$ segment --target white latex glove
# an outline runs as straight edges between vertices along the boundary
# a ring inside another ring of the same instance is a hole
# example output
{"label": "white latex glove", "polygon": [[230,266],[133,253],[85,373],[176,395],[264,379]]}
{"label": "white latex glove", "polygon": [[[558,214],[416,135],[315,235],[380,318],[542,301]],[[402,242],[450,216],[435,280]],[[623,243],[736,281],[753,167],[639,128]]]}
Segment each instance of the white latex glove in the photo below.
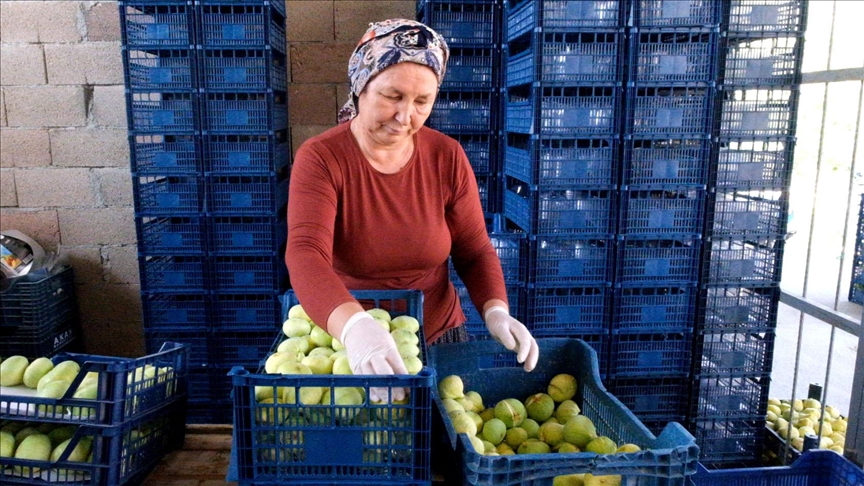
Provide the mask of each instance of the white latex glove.
{"label": "white latex glove", "polygon": [[[379,375],[408,374],[404,362],[399,353],[395,342],[391,335],[385,330],[367,312],[358,312],[350,317],[343,328],[340,341],[344,346],[353,374],[358,375]],[[370,400],[378,402],[389,402],[390,398],[395,401],[404,400],[406,395],[405,388],[392,388],[389,396],[387,388],[369,388]]]}
{"label": "white latex glove", "polygon": [[539,348],[534,338],[523,324],[511,316],[506,308],[499,306],[492,306],[484,314],[484,319],[488,330],[493,338],[507,349],[517,353],[517,362],[524,363],[523,370],[531,372],[535,367],[539,357]]}

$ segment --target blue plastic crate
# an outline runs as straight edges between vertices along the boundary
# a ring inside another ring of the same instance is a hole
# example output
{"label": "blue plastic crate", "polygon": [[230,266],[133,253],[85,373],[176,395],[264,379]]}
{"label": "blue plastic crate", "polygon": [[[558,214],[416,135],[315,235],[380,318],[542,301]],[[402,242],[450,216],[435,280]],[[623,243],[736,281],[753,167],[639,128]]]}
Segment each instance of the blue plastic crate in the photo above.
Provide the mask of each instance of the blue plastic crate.
{"label": "blue plastic crate", "polygon": [[522,185],[504,191],[504,212],[507,218],[529,234],[588,236],[608,237],[613,231],[615,216],[614,207],[616,191],[605,189],[571,189],[566,186],[556,187],[544,187],[524,190]]}
{"label": "blue plastic crate", "polygon": [[211,390],[212,390],[211,381],[211,374],[209,369],[205,366],[193,366],[190,370],[188,378],[187,396],[189,401],[201,401],[210,400]]}
{"label": "blue plastic crate", "polygon": [[733,376],[711,377],[697,377],[693,379],[692,401],[690,415],[702,419],[714,419],[744,417],[751,417],[767,410],[769,394],[770,376]]}
{"label": "blue plastic crate", "polygon": [[195,65],[195,52],[190,49],[183,49],[147,50],[124,47],[122,50],[125,68],[124,72],[126,88],[137,91],[173,91],[192,90],[197,87]]}
{"label": "blue plastic crate", "polygon": [[[493,404],[502,399],[513,397],[520,399],[545,389],[552,376],[561,373],[573,374],[579,385],[574,399],[580,406],[583,414],[593,421],[599,434],[608,436],[617,443],[637,443],[644,449],[640,453],[600,455],[592,453],[486,456],[476,453],[465,435],[455,433],[447,416],[442,416],[448,435],[442,439],[457,453],[453,460],[461,464],[464,484],[491,485],[551,484],[552,478],[557,475],[588,472],[598,475],[619,474],[623,476],[622,483],[638,485],[685,484],[686,478],[695,472],[699,454],[692,437],[679,423],[671,424],[656,438],[637,418],[601,384],[596,353],[581,339],[538,339],[542,359],[533,372],[527,374],[517,362],[513,354],[494,341],[478,341],[439,345],[430,349],[430,360],[440,377],[459,374],[467,390],[477,391],[487,403]],[[434,394],[437,408],[444,411],[436,390]]]}
{"label": "blue plastic crate", "polygon": [[626,189],[621,191],[621,205],[618,223],[618,234],[628,236],[650,236],[658,239],[676,235],[696,235],[701,234],[704,222],[704,202],[706,195],[705,189],[683,186],[667,186],[648,189]]}
{"label": "blue plastic crate", "polygon": [[[207,198],[207,209],[211,216],[238,215],[253,215],[257,216],[266,215],[277,217],[287,202],[288,179],[278,180],[276,176],[266,175],[227,175],[225,176],[209,176],[205,178]],[[276,247],[268,251],[279,251]]]}
{"label": "blue plastic crate", "polygon": [[200,214],[203,208],[203,197],[201,183],[198,177],[191,175],[184,175],[180,176],[166,175],[133,176],[133,187],[136,213],[140,215],[175,215],[184,214],[195,215]]}
{"label": "blue plastic crate", "polygon": [[711,160],[711,143],[708,137],[684,138],[638,138],[628,137],[625,141],[623,172],[623,184],[634,187],[673,185],[686,185],[705,186],[708,181],[708,171]]}
{"label": "blue plastic crate", "polygon": [[275,12],[284,16],[286,13],[286,9],[285,2],[277,0],[205,0],[207,4],[212,5],[235,6],[262,6],[272,8]]}
{"label": "blue plastic crate", "polygon": [[117,2],[119,7],[122,44],[131,47],[182,48],[188,49],[195,43],[194,12],[191,2],[185,0],[167,1],[121,1]]}
{"label": "blue plastic crate", "polygon": [[[660,377],[640,377],[616,377],[608,381],[608,390],[644,423],[650,423],[661,422],[661,429],[670,421],[677,421],[682,422],[688,411],[690,388],[690,378],[668,376]],[[673,416],[677,420],[667,420]]]}
{"label": "blue plastic crate", "polygon": [[717,61],[719,42],[719,32],[715,29],[690,30],[678,28],[679,29],[639,30],[632,33],[631,38],[630,80],[638,84],[653,83],[668,85],[678,83],[708,83],[715,82],[717,77]]}
{"label": "blue plastic crate", "polygon": [[756,467],[761,464],[761,455],[765,442],[766,430],[765,426],[764,413],[760,413],[758,417],[721,419],[691,419],[688,424],[688,429],[694,436],[700,451],[700,463],[714,467],[721,467],[725,465],[745,466]]}
{"label": "blue plastic crate", "polygon": [[506,283],[519,283],[523,282],[527,261],[526,234],[522,232],[509,231],[501,226],[495,226],[489,230],[489,234],[492,244],[495,249],[501,263],[504,278]]}
{"label": "blue plastic crate", "polygon": [[721,15],[722,3],[714,0],[634,0],[635,13],[634,24],[638,27],[655,27],[659,28],[682,27],[718,27],[721,21]]}
{"label": "blue plastic crate", "polygon": [[494,47],[451,47],[444,84],[440,87],[445,91],[466,90],[486,90],[493,91],[499,88],[500,50]]}
{"label": "blue plastic crate", "polygon": [[211,286],[212,290],[225,291],[242,291],[269,292],[283,290],[286,284],[287,274],[283,259],[284,255],[279,254],[270,256],[215,256],[209,258],[212,273]]}
{"label": "blue plastic crate", "polygon": [[488,213],[496,212],[500,210],[498,201],[500,192],[499,188],[500,180],[496,175],[474,175],[478,186],[478,192],[483,212]]}
{"label": "blue plastic crate", "polygon": [[605,285],[611,282],[614,265],[614,240],[602,238],[595,239],[564,236],[540,236],[529,237],[528,282],[540,285],[559,285],[568,284],[583,286]]}
{"label": "blue plastic crate", "polygon": [[210,240],[208,246],[210,253],[223,255],[234,254],[270,254],[283,252],[287,236],[287,226],[284,218],[273,216],[211,216],[208,220]]}
{"label": "blue plastic crate", "polygon": [[[456,276],[451,276],[456,291],[459,298],[462,310],[466,317],[466,321],[464,325],[469,335],[473,339],[492,339],[482,318],[471,300],[466,287]],[[522,321],[525,308],[525,299],[523,289],[516,284],[509,284],[507,288],[508,304],[510,315]]]}
{"label": "blue plastic crate", "polygon": [[625,14],[626,2],[617,0],[511,0],[505,13],[507,26],[506,31],[506,41],[510,42],[528,32],[540,31],[549,32],[561,31],[566,32],[577,30],[594,31],[621,28],[625,27]]}
{"label": "blue plastic crate", "polygon": [[535,337],[558,336],[573,334],[581,334],[600,333],[608,331],[609,310],[611,303],[611,295],[609,287],[548,287],[530,286],[527,291],[525,322]]}
{"label": "blue plastic crate", "polygon": [[501,8],[497,1],[491,0],[474,0],[470,1],[452,0],[427,0],[420,7],[417,18],[443,36],[448,45],[452,47],[492,47],[500,42],[498,28],[500,24]]}
{"label": "blue plastic crate", "polygon": [[818,484],[824,484],[834,486],[856,486],[864,483],[864,470],[839,454],[825,450],[810,450],[789,466],[740,468],[731,468],[711,470],[700,464],[697,474],[691,477],[694,486],[808,486]]}
{"label": "blue plastic crate", "polygon": [[154,330],[164,328],[205,327],[210,324],[210,311],[209,299],[207,293],[191,294],[149,293],[142,293],[143,323],[145,329]]}
{"label": "blue plastic crate", "polygon": [[232,400],[224,400],[220,401],[207,399],[203,401],[199,400],[191,401],[187,404],[187,415],[186,424],[232,424],[233,404]]}
{"label": "blue plastic crate", "polygon": [[287,100],[284,92],[208,92],[204,95],[203,126],[206,131],[217,132],[226,132],[233,134],[240,132],[267,132],[286,129],[288,120],[287,107]]}
{"label": "blue plastic crate", "polygon": [[718,188],[733,188],[788,187],[790,184],[795,142],[793,138],[776,137],[772,138],[721,138],[718,143],[719,151],[714,185]]}
{"label": "blue plastic crate", "polygon": [[721,75],[725,86],[787,86],[800,83],[800,73],[803,56],[803,38],[782,34],[774,34],[769,37],[749,38],[737,38],[729,39],[725,51],[725,66]]}
{"label": "blue plastic crate", "polygon": [[199,49],[201,76],[201,87],[207,90],[243,91],[272,89],[278,91],[285,91],[287,87],[287,58],[281,51],[260,48],[256,49]]}
{"label": "blue plastic crate", "polygon": [[706,260],[703,265],[702,282],[711,286],[720,285],[778,286],[780,281],[784,242],[782,238],[763,237],[743,238],[712,238],[707,244],[706,253]]}
{"label": "blue plastic crate", "polygon": [[697,292],[695,286],[670,286],[668,287],[619,287],[615,289],[611,328],[614,332],[623,333],[657,333],[665,331],[676,332],[692,332],[696,313]]}
{"label": "blue plastic crate", "polygon": [[280,130],[266,134],[206,134],[203,138],[204,162],[204,169],[205,173],[222,174],[239,174],[248,175],[252,173],[268,174],[282,171],[289,163],[290,153],[287,130]]}
{"label": "blue plastic crate", "polygon": [[441,91],[436,98],[433,110],[427,122],[430,127],[446,133],[465,133],[475,132],[488,133],[496,129],[497,95],[489,91]]}
{"label": "blue plastic crate", "polygon": [[450,136],[458,141],[464,150],[475,173],[476,174],[485,174],[494,173],[499,170],[498,157],[498,136],[489,133],[483,134],[467,134],[451,133]]}
{"label": "blue plastic crate", "polygon": [[129,121],[129,129],[134,131],[152,133],[185,132],[190,133],[198,128],[198,102],[197,95],[191,92],[127,92],[127,117]]}
{"label": "blue plastic crate", "polygon": [[727,237],[771,237],[780,238],[785,236],[788,217],[788,188],[778,188],[755,190],[740,190],[716,191],[708,205],[707,219],[708,223],[707,231],[710,236]]}
{"label": "blue plastic crate", "polygon": [[708,136],[712,134],[712,110],[715,96],[713,87],[689,86],[667,87],[651,87],[637,86],[628,88],[628,102],[627,125],[625,129],[628,133],[643,136],[663,135],[667,136],[690,135]]}
{"label": "blue plastic crate", "polygon": [[130,134],[129,140],[131,171],[140,175],[163,174],[192,175],[200,172],[200,137],[189,134],[136,134]]}
{"label": "blue plastic crate", "polygon": [[757,37],[779,33],[793,35],[803,34],[805,29],[807,2],[800,0],[732,0],[729,9],[728,23],[727,27],[731,36],[752,36]]}
{"label": "blue plastic crate", "polygon": [[722,90],[722,108],[720,118],[720,137],[780,137],[791,136],[795,135],[799,91],[797,87],[771,88],[750,87],[746,89],[732,88]]}
{"label": "blue plastic crate", "polygon": [[145,292],[161,292],[196,293],[207,290],[207,278],[206,259],[201,256],[184,256],[166,255],[160,256],[144,255],[139,257],[139,268],[141,283],[141,290]]}
{"label": "blue plastic crate", "polygon": [[770,374],[772,367],[775,330],[760,332],[753,331],[747,332],[717,332],[713,333],[703,332],[698,334],[694,342],[693,355],[701,358],[694,360],[693,374],[703,377],[723,376],[762,375]]}
{"label": "blue plastic crate", "polygon": [[234,49],[251,48],[256,49],[271,48],[284,53],[287,47],[286,38],[284,9],[277,9],[272,6],[279,2],[208,2],[198,6],[200,26],[200,45],[210,48]]}
{"label": "blue plastic crate", "polygon": [[505,61],[505,85],[510,86],[540,82],[544,84],[608,83],[619,84],[623,76],[623,31],[618,30],[610,32],[544,32],[533,35],[524,43],[513,43],[508,46],[508,55]]}
{"label": "blue plastic crate", "polygon": [[774,329],[777,323],[778,309],[780,291],[779,287],[756,287],[720,286],[704,288],[700,293],[700,305],[701,311],[697,319],[696,330],[707,333],[722,332],[737,332],[752,331],[759,332]]}
{"label": "blue plastic crate", "polygon": [[505,105],[505,129],[511,132],[568,137],[598,137],[615,135],[618,131],[618,107],[622,89],[612,86],[578,86],[533,88],[526,86],[508,89]]}
{"label": "blue plastic crate", "polygon": [[260,293],[236,294],[214,293],[212,297],[212,313],[211,326],[216,329],[232,329],[239,330],[253,328],[259,328],[271,326],[275,328],[282,324],[281,305],[278,293]]}
{"label": "blue plastic crate", "polygon": [[236,366],[244,366],[252,369],[262,360],[268,356],[275,336],[281,331],[281,322],[263,323],[264,327],[252,327],[242,330],[219,329],[213,331],[211,340],[210,351],[211,362],[223,365],[227,367]]}
{"label": "blue plastic crate", "polygon": [[691,366],[691,355],[693,340],[692,332],[644,334],[634,334],[613,332],[611,338],[609,372],[610,376],[617,377],[627,376],[632,377],[661,376],[687,376]]}
{"label": "blue plastic crate", "polygon": [[627,286],[663,286],[697,283],[702,242],[700,238],[658,239],[646,239],[630,237],[618,241],[616,268],[617,266],[616,283]]}
{"label": "blue plastic crate", "polygon": [[163,343],[170,341],[185,346],[188,350],[188,366],[193,367],[205,365],[208,363],[210,354],[210,344],[209,331],[207,327],[196,327],[186,326],[184,327],[144,329],[144,341],[145,347],[148,353],[154,353],[160,349]]}
{"label": "blue plastic crate", "polygon": [[616,182],[618,142],[615,138],[586,138],[582,139],[562,138],[550,138],[513,133],[507,133],[504,157],[504,174],[532,185],[555,185],[576,187],[613,187]]}
{"label": "blue plastic crate", "polygon": [[[3,401],[0,405],[0,418],[77,425],[87,424],[103,427],[115,428],[162,407],[165,403],[185,398],[188,369],[189,349],[180,343],[163,341],[151,354],[138,358],[128,358],[72,353],[60,353],[51,358],[55,364],[68,360],[77,362],[81,369],[72,379],[67,392],[60,398],[43,398],[30,394],[18,396],[4,391]],[[74,394],[88,372],[98,374],[97,394],[95,399],[73,398]],[[140,371],[145,365],[162,370],[150,378]]]}
{"label": "blue plastic crate", "polygon": [[207,248],[204,218],[197,216],[137,216],[135,220],[138,233],[138,247],[141,252],[153,255],[157,254],[188,255],[203,255]]}
{"label": "blue plastic crate", "polygon": [[[129,484],[141,484],[152,470],[157,466],[164,455],[183,446],[184,439],[185,397],[164,404],[160,409],[139,418],[107,428],[85,425],[77,427],[64,453],[56,461],[15,459],[10,457],[0,457],[0,483],[8,485],[66,484],[70,485],[117,486]],[[92,460],[85,462],[69,460],[69,456],[85,437],[92,439]]]}

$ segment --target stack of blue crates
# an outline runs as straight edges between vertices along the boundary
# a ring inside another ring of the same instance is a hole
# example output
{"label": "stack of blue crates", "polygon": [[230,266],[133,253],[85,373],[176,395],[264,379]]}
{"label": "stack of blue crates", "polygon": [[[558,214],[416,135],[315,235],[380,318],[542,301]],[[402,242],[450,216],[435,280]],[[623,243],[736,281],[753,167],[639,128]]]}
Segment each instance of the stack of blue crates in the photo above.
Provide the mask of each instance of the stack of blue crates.
{"label": "stack of blue crates", "polygon": [[289,158],[287,115],[287,76],[284,2],[264,0],[132,0],[119,2],[121,19],[130,144],[146,347],[152,353],[168,340],[190,345],[189,422],[230,422],[228,370],[233,366],[256,366],[271,344],[273,332],[281,322],[279,297],[286,288],[287,278],[283,258],[286,234],[285,212]]}
{"label": "stack of blue crates", "polygon": [[717,161],[709,181],[709,194],[705,225],[706,243],[703,255],[700,296],[694,349],[693,384],[689,428],[698,441],[704,463],[721,464],[757,463],[764,441],[764,419],[773,355],[782,260],[788,214],[788,200],[799,90],[806,2],[799,0],[735,0],[724,3],[716,126]]}

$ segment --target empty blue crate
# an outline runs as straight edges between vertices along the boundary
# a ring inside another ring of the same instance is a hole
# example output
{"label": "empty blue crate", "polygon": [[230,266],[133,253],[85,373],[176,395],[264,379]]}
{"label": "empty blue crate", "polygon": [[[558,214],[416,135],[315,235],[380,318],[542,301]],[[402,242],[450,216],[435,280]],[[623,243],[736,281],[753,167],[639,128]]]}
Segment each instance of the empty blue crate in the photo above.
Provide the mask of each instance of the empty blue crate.
{"label": "empty blue crate", "polygon": [[775,34],[799,35],[804,34],[807,4],[804,0],[732,0],[729,9],[728,29],[730,36],[749,36],[758,37]]}
{"label": "empty blue crate", "polygon": [[504,170],[505,174],[530,184],[543,184],[579,187],[612,187],[616,184],[618,141],[614,138],[552,138],[513,133],[507,133],[504,160]]}
{"label": "empty blue crate", "polygon": [[625,189],[621,191],[621,208],[618,227],[618,234],[628,236],[647,236],[662,238],[672,235],[700,235],[703,228],[705,190],[684,186],[667,186],[648,189]]}
{"label": "empty blue crate", "polygon": [[[203,364],[192,366],[189,373],[187,394],[189,402],[195,402],[208,401],[212,407],[213,391],[214,393],[212,381],[213,374],[210,367]],[[189,422],[187,414],[187,423],[195,423]]]}
{"label": "empty blue crate", "polygon": [[719,286],[705,288],[700,293],[700,308],[703,309],[696,322],[697,331],[709,333],[722,332],[742,332],[750,330],[757,332],[770,330],[776,327],[778,306],[780,291],[779,287],[755,287]]}
{"label": "empty blue crate", "polygon": [[623,178],[623,185],[639,187],[647,186],[684,185],[705,186],[708,181],[708,170],[711,160],[711,143],[709,137],[677,138],[655,137],[635,138],[631,136],[625,139]]}
{"label": "empty blue crate", "polygon": [[134,91],[171,91],[192,90],[197,87],[195,64],[195,52],[191,49],[170,49],[148,50],[123,47],[124,70],[126,87]]}
{"label": "empty blue crate", "polygon": [[477,47],[455,47],[451,48],[444,82],[441,88],[446,91],[465,90],[497,90],[499,82],[498,78],[500,67],[500,50],[492,46],[486,47],[479,46]]}
{"label": "empty blue crate", "polygon": [[494,116],[497,112],[497,94],[487,91],[441,91],[436,98],[434,108],[427,122],[430,127],[446,133],[483,132],[487,133],[495,129],[495,120]]}
{"label": "empty blue crate", "polygon": [[162,347],[163,343],[170,342],[181,344],[188,350],[188,366],[192,367],[206,363],[210,354],[209,337],[209,333],[207,327],[188,327],[164,328],[154,329],[144,328],[144,339],[147,352],[152,354],[158,352]]}
{"label": "empty blue crate", "polygon": [[719,41],[719,32],[715,29],[689,30],[691,29],[656,29],[634,31],[631,36],[631,60],[629,64],[631,71],[630,80],[638,84],[655,83],[666,85],[678,83],[710,83],[717,80],[717,61]]}
{"label": "empty blue crate", "polygon": [[[451,277],[459,299],[462,310],[466,317],[466,321],[464,325],[469,335],[473,339],[492,339],[482,318],[470,298],[467,289],[458,277]],[[515,284],[509,284],[507,288],[508,306],[510,314],[518,319],[522,319],[522,313],[525,307],[525,299],[523,289]]]}
{"label": "empty blue crate", "polygon": [[623,376],[637,377],[648,376],[678,376],[685,377],[689,374],[691,366],[691,355],[693,340],[693,332],[687,332],[644,334],[640,333],[632,334],[617,332],[613,331],[611,338],[609,372],[610,376],[616,377]]}
{"label": "empty blue crate", "polygon": [[698,280],[699,261],[702,244],[701,239],[694,237],[659,239],[648,239],[636,237],[619,239],[617,247],[616,272],[617,283],[627,286],[649,285],[658,286],[690,284]]}
{"label": "empty blue crate", "polygon": [[671,421],[683,422],[688,411],[690,388],[690,379],[686,377],[662,376],[658,377],[618,377],[610,379],[607,383],[609,391],[625,405],[632,412],[644,422]]}
{"label": "empty blue crate", "polygon": [[204,155],[204,169],[205,173],[226,174],[237,174],[248,175],[252,173],[268,174],[272,172],[279,172],[288,165],[289,159],[288,135],[286,129],[264,134],[206,134],[203,139]]}
{"label": "empty blue crate", "polygon": [[721,138],[718,143],[719,151],[714,185],[718,188],[739,188],[744,189],[766,187],[787,187],[790,183],[795,142],[794,138],[776,137],[772,138]]}
{"label": "empty blue crate", "polygon": [[505,61],[505,82],[507,86],[513,86],[538,82],[545,84],[608,83],[616,84],[622,81],[623,45],[623,31],[611,32],[542,32],[526,38],[524,42],[513,42],[508,47],[508,54]]}
{"label": "empty blue crate", "polygon": [[615,191],[604,189],[571,189],[566,186],[556,187],[545,187],[523,190],[521,185],[506,191],[504,197],[504,212],[505,216],[526,232],[533,234],[575,235],[608,237],[611,233],[614,223],[614,207]]}
{"label": "empty blue crate", "polygon": [[194,27],[194,12],[192,4],[186,0],[176,0],[174,1],[122,1],[118,2],[120,17],[122,44],[129,47],[172,48],[189,49],[196,43]]}
{"label": "empty blue crate", "polygon": [[284,53],[286,49],[285,17],[284,11],[273,7],[277,2],[271,3],[230,1],[209,1],[199,6],[200,32],[200,44],[207,48],[237,49],[248,48],[258,49],[271,48]]}
{"label": "empty blue crate", "polygon": [[201,256],[182,256],[164,255],[162,256],[139,256],[139,269],[141,277],[141,290],[147,292],[173,292],[196,293],[207,289],[207,281],[206,259]]}
{"label": "empty blue crate", "polygon": [[183,175],[194,175],[200,172],[200,137],[192,134],[146,133],[134,133],[129,136],[131,171],[140,175],[162,175],[166,174]]}
{"label": "empty blue crate", "polygon": [[714,0],[634,0],[635,14],[634,23],[636,27],[668,28],[675,27],[718,27],[721,20],[722,2]]}
{"label": "empty blue crate", "polygon": [[257,293],[239,294],[215,292],[211,298],[211,308],[212,316],[210,324],[214,329],[233,329],[238,330],[254,328],[261,328],[270,326],[275,329],[282,323],[281,306],[277,293]]}
{"label": "empty blue crate", "polygon": [[692,331],[696,313],[697,291],[695,286],[689,285],[662,287],[617,287],[614,292],[614,301],[612,316],[612,330],[621,333],[656,333],[666,331],[676,331],[681,332]]}
{"label": "empty blue crate", "polygon": [[698,377],[694,379],[692,395],[693,399],[691,416],[704,419],[711,418],[746,418],[754,416],[767,409],[770,377],[766,376],[734,376],[712,377]]}
{"label": "empty blue crate", "polygon": [[286,55],[279,51],[269,49],[259,48],[257,49],[203,49],[199,50],[202,77],[201,86],[207,90],[220,90],[243,91],[271,89],[284,92],[287,88],[287,74]]}
{"label": "empty blue crate", "polygon": [[[265,215],[275,216],[285,205],[287,201],[288,180],[278,180],[276,176],[264,175],[231,175],[232,176],[209,176],[205,178],[207,198],[207,211],[214,216],[230,215],[234,214]],[[275,247],[270,251],[278,251]]]}
{"label": "empty blue crate", "polygon": [[452,47],[492,47],[500,42],[498,29],[500,24],[501,6],[494,0],[426,0],[420,7],[417,18],[443,36],[448,45]]}
{"label": "empty blue crate", "polygon": [[558,31],[569,32],[576,30],[592,31],[616,29],[625,27],[624,15],[627,2],[620,0],[511,0],[505,13],[506,17],[506,41],[510,42],[526,33],[535,31],[552,32]]}
{"label": "empty blue crate", "polygon": [[526,321],[534,337],[553,336],[562,336],[570,334],[586,334],[607,332],[609,323],[608,318],[611,301],[610,289],[606,287],[542,287],[531,285],[527,290]]}
{"label": "empty blue crate", "polygon": [[164,215],[160,216],[135,216],[137,230],[139,251],[149,254],[202,255],[207,249],[207,241],[205,233],[205,223],[203,217],[197,216],[175,216]]}
{"label": "empty blue crate", "polygon": [[269,254],[278,253],[284,250],[284,245],[287,238],[287,228],[285,219],[274,216],[210,216],[208,220],[210,239],[208,245],[209,251],[213,254]]}
{"label": "empty blue crate", "polygon": [[277,291],[285,287],[287,274],[282,255],[274,255],[270,256],[217,256],[209,258],[212,270],[211,289],[221,291],[245,291],[268,292]]}
{"label": "empty blue crate", "polygon": [[769,237],[737,238],[725,238],[715,237],[706,243],[706,260],[703,266],[702,280],[707,285],[725,285],[778,286],[780,281],[784,242],[782,238]]}
{"label": "empty blue crate", "polygon": [[213,362],[227,366],[245,366],[253,369],[258,363],[267,358],[275,336],[281,330],[276,323],[269,323],[269,326],[252,328],[241,330],[229,330],[221,329],[213,331],[210,353],[211,358]]}
{"label": "empty blue crate", "polygon": [[248,132],[252,131],[265,132],[285,129],[287,125],[287,100],[284,92],[208,92],[203,95],[204,112],[203,119],[203,126],[206,131],[217,132]]}
{"label": "empty blue crate", "polygon": [[493,227],[489,232],[490,239],[500,260],[506,283],[519,283],[523,282],[525,270],[527,262],[526,234],[522,232],[508,231],[500,227]]}
{"label": "empty blue crate", "polygon": [[669,136],[690,134],[706,136],[712,134],[712,112],[715,96],[713,87],[696,86],[654,87],[637,86],[628,88],[627,133],[643,136],[660,135]]}
{"label": "empty blue crate", "polygon": [[614,241],[606,238],[583,238],[567,236],[541,236],[530,236],[529,243],[528,282],[540,285],[578,285],[582,286],[605,285],[611,282],[614,265]]}
{"label": "empty blue crate", "polygon": [[489,133],[467,134],[451,133],[450,136],[458,141],[464,150],[475,173],[493,173],[499,171],[498,162],[498,136]]}
{"label": "empty blue crate", "polygon": [[773,360],[773,354],[775,335],[775,330],[760,332],[703,332],[697,335],[693,349],[694,356],[701,358],[694,360],[693,373],[702,377],[723,376],[762,375],[770,374]]}
{"label": "empty blue crate", "polygon": [[496,212],[500,210],[498,202],[500,192],[499,187],[500,181],[498,177],[494,175],[482,175],[476,174],[475,176],[478,187],[478,191],[482,209],[484,213]]}
{"label": "empty blue crate", "polygon": [[134,131],[151,133],[184,132],[191,132],[199,129],[198,118],[198,102],[197,95],[191,92],[127,92],[127,114],[129,121],[129,129]]}
{"label": "empty blue crate", "polygon": [[720,92],[722,96],[722,108],[720,118],[720,137],[779,137],[794,136],[796,125],[799,89],[795,87],[770,87],[766,88],[758,87],[748,87],[747,89],[737,88],[724,89]]}
{"label": "empty blue crate", "polygon": [[708,206],[708,220],[710,225],[707,229],[710,236],[731,237],[756,237],[760,236],[779,237],[785,237],[788,217],[788,197],[786,188],[773,188],[775,189],[745,190],[717,190]]}
{"label": "empty blue crate", "polygon": [[773,486],[781,484],[785,486],[806,486],[816,484],[825,484],[835,486],[856,486],[864,483],[864,469],[834,451],[824,450],[810,450],[789,466],[736,468],[729,468],[710,470],[703,465],[699,465],[697,474],[691,477],[693,486]]}
{"label": "empty blue crate", "polygon": [[757,417],[709,419],[690,418],[687,429],[694,436],[700,452],[700,463],[707,466],[720,468],[726,466],[734,465],[738,467],[755,467],[761,464],[761,455],[763,451],[766,437],[764,412]]}
{"label": "empty blue crate", "polygon": [[622,88],[611,86],[580,86],[532,88],[530,85],[507,89],[505,107],[505,129],[512,132],[570,137],[597,136],[614,136],[618,130],[618,107]]}
{"label": "empty blue crate", "polygon": [[721,75],[725,86],[787,86],[799,83],[799,79],[803,54],[803,38],[790,36],[781,33],[772,35],[766,38],[732,38],[727,41],[725,66]]}
{"label": "empty blue crate", "polygon": [[206,400],[202,400],[190,401],[187,405],[187,424],[232,424],[233,402],[226,400],[221,401],[213,400],[208,397]]}
{"label": "empty blue crate", "polygon": [[196,175],[160,175],[138,176],[133,175],[133,188],[136,212],[140,215],[183,214],[199,214],[204,208],[203,194],[201,182]]}
{"label": "empty blue crate", "polygon": [[210,310],[209,298],[206,293],[188,294],[146,292],[142,294],[143,322],[145,329],[175,328],[190,327],[202,328],[210,324]]}

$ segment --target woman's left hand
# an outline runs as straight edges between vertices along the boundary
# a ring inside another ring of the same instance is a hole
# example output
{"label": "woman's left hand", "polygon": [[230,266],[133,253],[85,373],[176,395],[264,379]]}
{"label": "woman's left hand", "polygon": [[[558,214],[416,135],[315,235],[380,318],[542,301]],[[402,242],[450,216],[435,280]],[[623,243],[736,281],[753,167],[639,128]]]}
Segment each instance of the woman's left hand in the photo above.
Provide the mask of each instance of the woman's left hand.
{"label": "woman's left hand", "polygon": [[539,359],[539,349],[536,341],[524,325],[516,319],[511,316],[506,308],[499,306],[493,306],[484,312],[484,317],[487,329],[495,340],[502,344],[506,349],[516,352],[518,362],[524,364],[525,371],[533,371]]}

